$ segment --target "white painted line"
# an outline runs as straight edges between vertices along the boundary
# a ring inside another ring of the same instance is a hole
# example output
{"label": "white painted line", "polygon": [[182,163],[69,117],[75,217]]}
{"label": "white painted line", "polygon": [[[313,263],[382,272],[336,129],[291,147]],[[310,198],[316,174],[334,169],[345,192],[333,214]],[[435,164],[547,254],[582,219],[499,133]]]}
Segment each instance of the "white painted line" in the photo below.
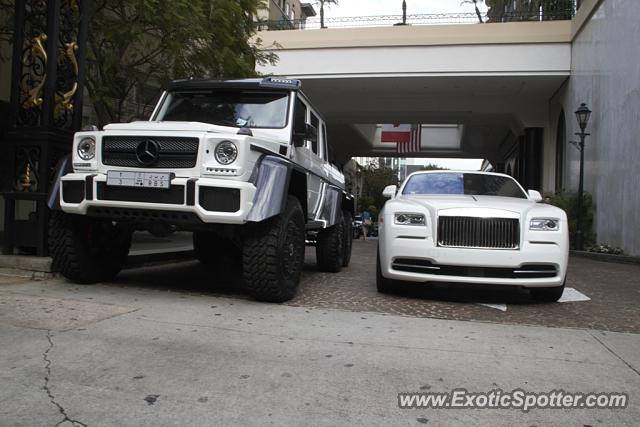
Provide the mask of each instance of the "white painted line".
{"label": "white painted line", "polygon": [[505,312],[507,311],[507,307],[506,304],[497,304],[481,303],[477,303],[477,304],[491,308],[499,310]]}
{"label": "white painted line", "polygon": [[562,303],[567,302],[588,301],[592,299],[573,288],[565,288],[561,298],[557,301]]}

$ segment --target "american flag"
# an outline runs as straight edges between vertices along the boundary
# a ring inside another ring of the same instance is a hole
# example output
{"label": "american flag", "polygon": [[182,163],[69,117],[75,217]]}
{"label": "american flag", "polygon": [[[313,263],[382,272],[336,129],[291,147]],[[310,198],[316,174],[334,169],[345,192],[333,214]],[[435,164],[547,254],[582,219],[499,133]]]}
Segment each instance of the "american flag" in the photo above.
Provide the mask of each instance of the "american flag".
{"label": "american flag", "polygon": [[413,153],[421,151],[421,132],[422,126],[419,124],[412,125],[409,141],[405,142],[398,142],[396,146],[398,153]]}

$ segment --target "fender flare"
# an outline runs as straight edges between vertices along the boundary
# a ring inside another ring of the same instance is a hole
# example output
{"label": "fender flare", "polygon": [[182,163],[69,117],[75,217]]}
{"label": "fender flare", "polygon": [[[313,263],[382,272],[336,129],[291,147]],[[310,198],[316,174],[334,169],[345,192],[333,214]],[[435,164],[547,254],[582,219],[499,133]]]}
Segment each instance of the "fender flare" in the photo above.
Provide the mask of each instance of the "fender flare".
{"label": "fender flare", "polygon": [[289,184],[293,167],[292,163],[276,155],[263,155],[259,160],[252,174],[251,180],[257,188],[253,200],[253,205],[247,217],[247,221],[254,222],[259,222],[282,213],[286,206]]}
{"label": "fender flare", "polygon": [[54,176],[54,180],[50,188],[47,200],[47,204],[50,210],[61,211],[60,202],[60,188],[61,178],[65,175],[73,172],[71,157],[71,154],[67,154],[59,160],[56,166]]}

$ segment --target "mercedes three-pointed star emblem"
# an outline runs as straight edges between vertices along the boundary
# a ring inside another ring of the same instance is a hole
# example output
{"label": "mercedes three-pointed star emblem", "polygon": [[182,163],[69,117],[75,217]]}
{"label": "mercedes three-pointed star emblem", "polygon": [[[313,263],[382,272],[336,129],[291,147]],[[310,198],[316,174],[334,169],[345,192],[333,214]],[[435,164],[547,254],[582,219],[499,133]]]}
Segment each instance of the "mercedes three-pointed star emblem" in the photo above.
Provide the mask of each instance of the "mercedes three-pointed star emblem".
{"label": "mercedes three-pointed star emblem", "polygon": [[140,164],[144,166],[150,166],[157,162],[159,155],[159,144],[154,140],[150,139],[146,139],[138,144],[136,149],[136,153],[137,159]]}

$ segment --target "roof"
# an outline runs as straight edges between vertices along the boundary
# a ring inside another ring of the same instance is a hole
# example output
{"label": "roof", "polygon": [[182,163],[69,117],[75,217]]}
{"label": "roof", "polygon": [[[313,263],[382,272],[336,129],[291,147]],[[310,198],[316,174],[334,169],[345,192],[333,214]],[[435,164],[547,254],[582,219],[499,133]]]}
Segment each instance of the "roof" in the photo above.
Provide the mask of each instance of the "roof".
{"label": "roof", "polygon": [[228,88],[251,89],[276,89],[299,90],[301,87],[301,83],[299,80],[278,78],[274,77],[267,77],[265,78],[239,79],[216,80],[208,79],[184,79],[171,81],[167,86],[167,90],[194,89],[209,89]]}

